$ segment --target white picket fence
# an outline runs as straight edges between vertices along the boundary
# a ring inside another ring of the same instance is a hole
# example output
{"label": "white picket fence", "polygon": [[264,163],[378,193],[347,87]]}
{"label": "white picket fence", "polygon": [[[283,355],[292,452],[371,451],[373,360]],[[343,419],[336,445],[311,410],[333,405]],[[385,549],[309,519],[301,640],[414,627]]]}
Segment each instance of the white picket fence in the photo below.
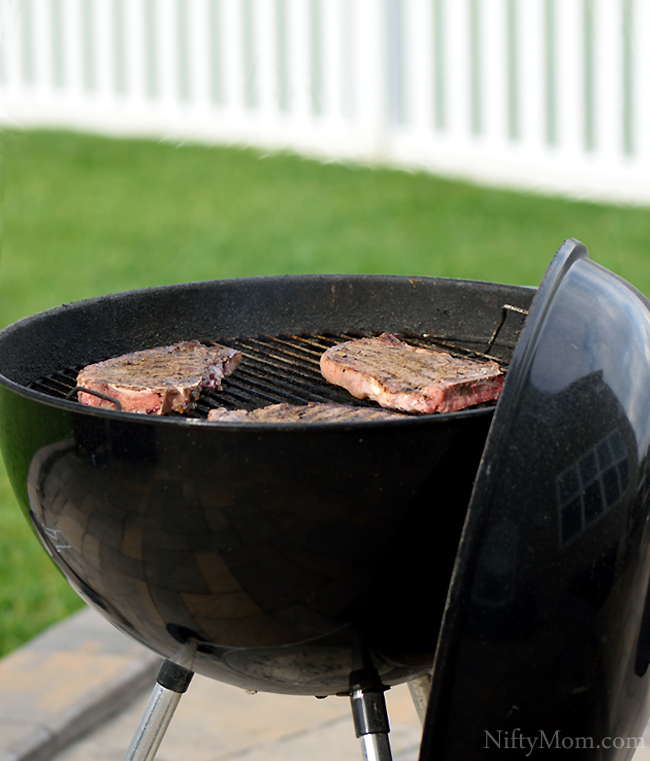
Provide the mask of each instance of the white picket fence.
{"label": "white picket fence", "polygon": [[4,125],[59,126],[117,134],[285,148],[334,159],[349,159],[414,167],[491,183],[650,204],[650,0],[0,0],[0,119]]}

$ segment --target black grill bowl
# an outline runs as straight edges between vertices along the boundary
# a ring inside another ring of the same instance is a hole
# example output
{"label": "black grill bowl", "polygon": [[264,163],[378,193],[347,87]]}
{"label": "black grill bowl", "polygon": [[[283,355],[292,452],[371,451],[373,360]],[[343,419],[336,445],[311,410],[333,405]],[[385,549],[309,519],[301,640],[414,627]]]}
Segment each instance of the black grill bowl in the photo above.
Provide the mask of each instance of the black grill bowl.
{"label": "black grill bowl", "polygon": [[[472,350],[484,351],[508,304],[527,309],[534,289],[468,281],[382,276],[299,276],[218,281],[147,289],[67,305],[17,322],[0,333],[0,437],[9,476],[19,501],[44,546],[75,590],[117,627],[167,658],[192,642],[198,649],[193,669],[204,675],[251,689],[285,693],[325,695],[349,690],[349,673],[373,663],[387,686],[407,680],[430,669],[466,508],[494,409],[489,408],[385,422],[275,425],[221,424],[195,419],[150,417],[88,407],[29,388],[38,378],[127,352],[188,339],[223,341],[260,334],[417,332],[438,335]],[[500,331],[492,352],[507,361],[515,345],[524,318],[510,315]]]}

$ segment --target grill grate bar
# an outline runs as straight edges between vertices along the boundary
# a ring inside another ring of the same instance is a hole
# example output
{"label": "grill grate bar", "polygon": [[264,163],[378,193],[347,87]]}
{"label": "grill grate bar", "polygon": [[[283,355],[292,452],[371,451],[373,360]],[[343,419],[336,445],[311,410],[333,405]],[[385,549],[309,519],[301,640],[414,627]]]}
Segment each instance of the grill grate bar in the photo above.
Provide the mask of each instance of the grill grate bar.
{"label": "grill grate bar", "polygon": [[275,337],[266,335],[258,337],[257,342],[261,344],[276,347],[279,351],[283,351],[290,356],[294,356],[301,359],[311,359],[318,364],[321,354],[327,347],[315,342],[303,345],[299,343],[300,337],[295,336],[281,336]]}
{"label": "grill grate bar", "polygon": [[278,343],[256,339],[251,339],[250,341],[242,342],[237,346],[246,358],[265,364],[274,364],[279,367],[289,365],[295,367],[297,359],[299,361],[301,369],[309,369],[311,364],[318,373],[318,361],[323,350],[319,353],[305,354],[290,350]]}
{"label": "grill grate bar", "polygon": [[239,378],[226,380],[228,387],[238,387],[246,381],[246,387],[253,388],[265,389],[272,393],[275,389],[280,389],[287,394],[299,394],[311,393],[320,400],[325,400],[328,395],[329,385],[325,385],[327,381],[321,382],[317,377],[313,383],[307,383],[308,379],[304,375],[292,373],[285,377],[274,373],[266,374],[255,372],[248,367],[245,372],[240,373]]}
{"label": "grill grate bar", "polygon": [[312,402],[334,402],[357,405],[359,401],[354,399],[346,392],[328,383],[321,375],[319,364],[320,356],[328,345],[316,344],[319,350],[309,349],[306,353],[296,337],[288,336],[277,337],[265,336],[254,339],[247,339],[230,342],[229,345],[242,351],[243,359],[235,375],[223,381],[223,392],[210,392],[203,395],[212,406],[229,406],[230,394],[236,397],[234,407],[245,405],[251,408],[259,406],[258,396],[271,403],[287,402],[301,404]]}
{"label": "grill grate bar", "polygon": [[254,356],[247,353],[243,352],[243,359],[240,367],[245,364],[246,371],[251,373],[262,379],[266,378],[270,375],[277,376],[278,380],[289,378],[295,378],[296,382],[300,383],[309,382],[317,382],[322,378],[318,364],[311,366],[304,363],[298,364],[294,361],[290,361],[274,358],[276,357],[264,357]]}
{"label": "grill grate bar", "polygon": [[51,374],[32,383],[30,387],[33,389],[52,396],[59,396],[64,397],[76,384],[76,377],[80,367],[69,368]]}

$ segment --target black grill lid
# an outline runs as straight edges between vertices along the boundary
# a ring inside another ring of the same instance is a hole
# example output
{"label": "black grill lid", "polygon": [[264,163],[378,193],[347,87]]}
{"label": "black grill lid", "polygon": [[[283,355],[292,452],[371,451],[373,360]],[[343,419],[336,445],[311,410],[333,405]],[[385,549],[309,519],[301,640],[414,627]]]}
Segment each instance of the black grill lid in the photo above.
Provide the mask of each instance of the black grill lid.
{"label": "black grill lid", "polygon": [[650,563],[646,525],[648,514],[648,450],[650,438],[650,302],[627,283],[591,261],[583,244],[569,239],[556,254],[540,287],[513,358],[480,465],[459,548],[434,664],[433,684],[420,760],[501,758],[503,754],[524,758],[532,749],[573,749],[579,759],[630,759],[648,717],[648,636],[642,625]]}

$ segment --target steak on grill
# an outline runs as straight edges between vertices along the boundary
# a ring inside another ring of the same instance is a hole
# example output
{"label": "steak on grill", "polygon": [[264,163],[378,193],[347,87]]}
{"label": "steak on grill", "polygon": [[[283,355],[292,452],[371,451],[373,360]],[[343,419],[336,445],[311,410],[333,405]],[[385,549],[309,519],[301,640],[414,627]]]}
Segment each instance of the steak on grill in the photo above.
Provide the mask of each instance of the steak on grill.
{"label": "steak on grill", "polygon": [[378,337],[358,339],[331,347],[321,356],[320,365],[323,376],[331,383],[345,388],[358,399],[369,398],[379,403],[382,407],[420,413],[451,412],[498,398],[503,384],[503,372],[496,362],[454,357],[445,352],[415,347],[402,342],[389,332]]}
{"label": "steak on grill", "polygon": [[[161,415],[173,412],[183,413],[193,408],[202,390],[221,389],[221,380],[235,370],[241,359],[241,352],[221,346],[206,346],[197,341],[184,341],[175,344],[135,352],[87,366],[77,375],[77,386],[109,396],[119,401],[124,411]],[[80,402],[91,406],[115,408],[113,403],[80,390],[77,397]]]}
{"label": "steak on grill", "polygon": [[368,407],[360,407],[331,403],[310,403],[303,405],[296,405],[285,403],[280,403],[249,411],[243,409],[229,410],[221,407],[212,409],[208,414],[207,421],[216,422],[287,423],[302,422],[342,422],[391,419],[408,417],[399,413]]}

